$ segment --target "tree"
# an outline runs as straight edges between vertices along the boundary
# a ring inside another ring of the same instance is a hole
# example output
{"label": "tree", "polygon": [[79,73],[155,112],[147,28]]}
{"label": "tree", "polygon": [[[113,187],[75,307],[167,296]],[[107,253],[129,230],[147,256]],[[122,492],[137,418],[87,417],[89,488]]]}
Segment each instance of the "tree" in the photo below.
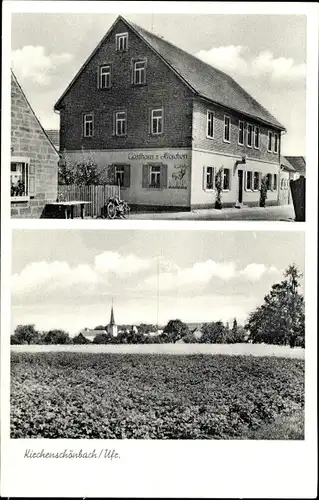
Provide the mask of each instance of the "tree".
{"label": "tree", "polygon": [[37,344],[41,343],[41,337],[40,332],[35,329],[35,325],[18,325],[15,330],[13,336],[11,336],[11,345],[12,343],[19,344]]}
{"label": "tree", "polygon": [[149,324],[141,323],[138,327],[138,332],[143,334],[150,333],[150,332],[153,333],[157,331],[157,327],[155,325],[151,324]]}
{"label": "tree", "polygon": [[170,320],[165,327],[163,331],[164,334],[167,334],[168,338],[168,342],[172,342],[174,343],[186,335],[189,334],[189,329],[187,325],[180,320],[178,319],[174,319],[176,320]]}
{"label": "tree", "polygon": [[221,344],[226,342],[227,333],[226,329],[224,325],[221,321],[217,321],[217,322],[206,323],[202,326],[201,331],[202,329],[203,334],[200,340],[201,343],[217,343]]}
{"label": "tree", "polygon": [[73,344],[90,344],[91,342],[90,340],[85,337],[82,333],[80,333],[72,339]]}
{"label": "tree", "polygon": [[260,199],[259,206],[261,207],[265,207],[268,193],[268,179],[266,174],[265,176],[263,176],[261,180],[260,193]]}
{"label": "tree", "polygon": [[51,330],[43,334],[43,343],[46,344],[70,344],[71,340],[68,333],[64,331],[59,329],[54,329],[56,330]]}
{"label": "tree", "polygon": [[222,202],[221,195],[223,187],[223,171],[224,169],[222,165],[217,172],[215,176],[215,184],[216,194],[215,209],[222,209]]}
{"label": "tree", "polygon": [[262,343],[286,345],[288,344],[292,347],[305,345],[305,324],[304,301],[303,296],[299,294],[298,289],[300,285],[299,280],[301,276],[295,264],[288,267],[284,274],[284,280],[272,286],[270,291],[264,298],[264,303],[251,313],[245,327],[248,331],[250,340],[254,343]]}
{"label": "tree", "polygon": [[106,330],[106,326],[104,325],[99,325],[95,327],[94,330],[100,330],[98,331],[105,330]]}
{"label": "tree", "polygon": [[241,326],[238,325],[237,320],[238,319],[234,318],[232,327],[230,330],[229,327],[227,333],[226,338],[226,342],[230,344],[238,343],[242,343],[246,341],[246,334],[245,329]]}
{"label": "tree", "polygon": [[110,342],[110,336],[106,334],[102,333],[100,333],[95,336],[93,340],[93,344],[109,344]]}

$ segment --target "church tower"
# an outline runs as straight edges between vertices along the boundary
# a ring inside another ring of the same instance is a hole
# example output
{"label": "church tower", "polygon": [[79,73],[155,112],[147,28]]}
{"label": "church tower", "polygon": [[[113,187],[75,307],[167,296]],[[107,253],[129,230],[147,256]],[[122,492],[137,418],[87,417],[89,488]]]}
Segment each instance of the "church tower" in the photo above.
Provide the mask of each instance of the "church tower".
{"label": "church tower", "polygon": [[118,328],[115,322],[114,316],[113,303],[113,298],[112,300],[112,305],[111,310],[110,321],[107,327],[107,331],[111,336],[116,337],[118,334]]}

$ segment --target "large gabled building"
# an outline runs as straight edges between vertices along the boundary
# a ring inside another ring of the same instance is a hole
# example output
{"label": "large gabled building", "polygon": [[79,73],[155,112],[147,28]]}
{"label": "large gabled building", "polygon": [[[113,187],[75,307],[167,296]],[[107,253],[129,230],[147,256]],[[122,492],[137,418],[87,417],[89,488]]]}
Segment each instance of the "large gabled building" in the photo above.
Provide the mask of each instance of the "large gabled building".
{"label": "large gabled building", "polygon": [[216,196],[216,172],[222,173],[222,200],[224,206],[259,205],[261,178],[266,177],[268,189],[267,204],[279,204],[281,133],[286,129],[232,78],[181,49],[119,16],[55,105],[55,110],[60,112],[60,152],[75,162],[90,154],[101,169],[107,169],[116,184],[121,183],[122,197],[132,205],[160,208],[189,208],[213,207]]}

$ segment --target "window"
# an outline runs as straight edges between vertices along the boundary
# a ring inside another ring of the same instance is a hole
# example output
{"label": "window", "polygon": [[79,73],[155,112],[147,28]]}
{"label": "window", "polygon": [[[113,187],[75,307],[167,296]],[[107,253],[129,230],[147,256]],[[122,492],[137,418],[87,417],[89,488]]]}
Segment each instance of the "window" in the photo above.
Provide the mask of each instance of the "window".
{"label": "window", "polygon": [[252,190],[252,171],[247,171],[246,174],[246,190]]}
{"label": "window", "polygon": [[272,188],[272,174],[267,174],[267,190],[271,190]]}
{"label": "window", "polygon": [[224,118],[224,141],[226,142],[230,142],[230,117],[225,115]]}
{"label": "window", "polygon": [[30,177],[30,163],[28,158],[20,157],[11,157],[10,179],[11,201],[21,201],[29,198],[29,195],[35,191],[35,181],[34,176]]}
{"label": "window", "polygon": [[162,189],[167,187],[167,165],[160,163],[153,164],[149,164],[143,165],[143,170],[142,187],[147,188]]}
{"label": "window", "polygon": [[133,84],[136,85],[142,85],[146,83],[146,60],[141,60],[143,61],[135,61],[133,67]]}
{"label": "window", "polygon": [[273,190],[277,190],[277,174],[274,174],[273,177],[273,184],[272,188]]}
{"label": "window", "polygon": [[102,89],[110,88],[111,86],[111,65],[104,65],[100,67],[99,74],[99,88]]}
{"label": "window", "polygon": [[251,124],[248,124],[247,127],[247,145],[248,147],[252,147],[252,142],[253,128]]}
{"label": "window", "polygon": [[93,114],[86,114],[84,115],[83,130],[83,136],[86,137],[93,137],[94,129],[94,125]]}
{"label": "window", "polygon": [[209,138],[213,138],[214,136],[214,113],[211,111],[207,111],[207,137]]}
{"label": "window", "polygon": [[274,135],[274,153],[278,153],[278,135],[276,132]]}
{"label": "window", "polygon": [[114,166],[113,164],[114,170],[114,182],[116,185],[120,185],[120,187],[126,188],[130,187],[130,165],[126,164],[115,164]]}
{"label": "window", "polygon": [[119,111],[115,113],[115,135],[118,136],[125,136],[127,132],[127,120],[126,111]]}
{"label": "window", "polygon": [[207,191],[213,190],[214,186],[214,167],[208,166],[203,168],[203,188],[206,192]]}
{"label": "window", "polygon": [[272,132],[270,131],[268,131],[268,148],[267,148],[270,153],[272,150]]}
{"label": "window", "polygon": [[222,182],[223,190],[229,190],[230,188],[230,169],[227,168],[223,170],[223,175]]}
{"label": "window", "polygon": [[163,133],[163,109],[153,109],[151,112],[151,133],[154,135],[158,135]]}
{"label": "window", "polygon": [[239,129],[238,144],[240,145],[244,145],[244,123],[243,121],[239,121]]}
{"label": "window", "polygon": [[259,149],[260,135],[260,131],[258,126],[255,126],[254,129],[254,147],[255,149]]}
{"label": "window", "polygon": [[127,51],[128,49],[128,33],[123,33],[119,34],[116,34],[115,38],[116,42],[116,51],[122,51],[120,52]]}
{"label": "window", "polygon": [[253,189],[254,191],[258,191],[260,186],[260,176],[259,172],[254,172]]}

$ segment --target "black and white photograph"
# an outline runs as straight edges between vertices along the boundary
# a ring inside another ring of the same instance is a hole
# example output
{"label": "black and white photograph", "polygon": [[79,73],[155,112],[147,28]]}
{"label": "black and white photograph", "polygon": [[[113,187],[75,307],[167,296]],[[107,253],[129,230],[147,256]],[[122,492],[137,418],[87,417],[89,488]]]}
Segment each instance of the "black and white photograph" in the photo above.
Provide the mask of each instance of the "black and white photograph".
{"label": "black and white photograph", "polygon": [[305,340],[304,275],[304,234],[299,232],[178,231],[114,231],[60,230],[44,231],[16,230],[13,235],[11,369],[11,438],[127,439],[229,439],[304,440],[304,362]]}
{"label": "black and white photograph", "polygon": [[1,441],[0,497],[15,498],[316,498],[317,489],[317,300],[318,124],[318,4],[307,2],[140,2],[4,0],[2,22],[1,268]]}
{"label": "black and white photograph", "polygon": [[179,220],[244,220],[305,221],[306,141],[306,15],[237,15],[129,14],[12,14],[11,133],[11,216],[15,218],[113,218]]}

